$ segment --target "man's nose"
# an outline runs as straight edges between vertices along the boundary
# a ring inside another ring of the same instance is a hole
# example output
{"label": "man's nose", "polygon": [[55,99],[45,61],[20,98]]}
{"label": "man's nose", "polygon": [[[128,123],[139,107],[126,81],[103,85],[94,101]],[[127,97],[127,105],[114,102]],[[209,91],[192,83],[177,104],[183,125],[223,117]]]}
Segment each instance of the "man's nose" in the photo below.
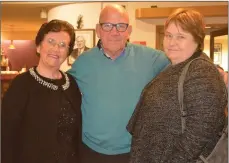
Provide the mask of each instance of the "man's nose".
{"label": "man's nose", "polygon": [[117,26],[113,26],[112,31],[111,29],[110,33],[115,34],[119,34],[119,32],[116,27]]}

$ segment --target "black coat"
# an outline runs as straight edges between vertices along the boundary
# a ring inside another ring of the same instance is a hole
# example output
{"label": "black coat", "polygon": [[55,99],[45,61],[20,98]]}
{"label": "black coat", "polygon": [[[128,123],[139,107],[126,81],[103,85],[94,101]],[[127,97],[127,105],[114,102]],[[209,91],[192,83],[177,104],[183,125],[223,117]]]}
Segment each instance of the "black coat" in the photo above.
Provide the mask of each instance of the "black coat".
{"label": "black coat", "polygon": [[184,107],[187,112],[186,121],[186,129],[182,135],[181,120],[181,114],[178,101],[178,80],[182,70],[187,63],[195,57],[206,58],[204,54],[199,55],[195,54],[187,60],[176,65],[172,65],[162,72],[151,82],[145,87],[141,96],[141,99],[136,108],[134,113],[129,122],[128,127],[129,132],[133,135],[131,151],[130,163],[195,163],[201,153],[205,156],[209,155],[219,138],[218,133],[223,130],[224,114],[224,109],[227,104],[227,92],[223,81],[218,71],[213,64],[203,60],[195,60],[190,66],[184,81]]}
{"label": "black coat", "polygon": [[[77,85],[73,78],[68,74],[70,84],[69,88],[65,90],[59,88],[58,90],[53,90],[40,83],[28,72],[19,75],[13,80],[11,85],[3,98],[2,105],[2,144],[1,148],[2,154],[2,163],[79,163],[79,147],[81,140],[81,112],[80,108],[81,102],[81,95]],[[64,77],[59,80],[51,80],[38,75],[42,80],[60,86],[66,82]]]}

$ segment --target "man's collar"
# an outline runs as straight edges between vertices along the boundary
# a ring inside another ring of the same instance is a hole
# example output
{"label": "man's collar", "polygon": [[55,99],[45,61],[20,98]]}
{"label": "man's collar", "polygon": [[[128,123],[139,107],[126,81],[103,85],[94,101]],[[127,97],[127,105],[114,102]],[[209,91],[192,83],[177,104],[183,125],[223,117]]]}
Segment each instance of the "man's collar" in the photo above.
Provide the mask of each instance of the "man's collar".
{"label": "man's collar", "polygon": [[102,43],[100,38],[97,44],[97,46],[99,49],[100,51],[102,48]]}
{"label": "man's collar", "polygon": [[[112,58],[108,55],[108,54],[104,52],[102,45],[101,39],[100,38],[97,44],[97,48],[98,47],[100,51],[102,51],[105,56],[110,59]],[[125,49],[124,47],[123,51],[122,51],[120,56],[119,57],[124,55],[125,53]],[[125,46],[126,48],[127,46],[127,42]]]}
{"label": "man's collar", "polygon": [[[102,48],[102,42],[100,38],[97,44],[97,46],[99,49],[100,51]],[[125,47],[127,47],[127,43],[126,41]]]}

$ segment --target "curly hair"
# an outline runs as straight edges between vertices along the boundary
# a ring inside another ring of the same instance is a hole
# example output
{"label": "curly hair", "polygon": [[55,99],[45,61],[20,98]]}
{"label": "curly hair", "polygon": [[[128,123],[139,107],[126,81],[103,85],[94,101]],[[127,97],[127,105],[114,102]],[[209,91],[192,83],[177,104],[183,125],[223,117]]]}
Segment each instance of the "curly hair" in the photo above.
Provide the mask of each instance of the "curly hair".
{"label": "curly hair", "polygon": [[50,32],[57,32],[64,31],[68,33],[70,37],[70,39],[68,55],[70,55],[73,50],[75,43],[75,33],[74,28],[71,24],[66,21],[55,19],[48,22],[42,24],[39,30],[35,39],[35,42],[36,46],[39,46],[44,39],[45,35],[49,33]]}

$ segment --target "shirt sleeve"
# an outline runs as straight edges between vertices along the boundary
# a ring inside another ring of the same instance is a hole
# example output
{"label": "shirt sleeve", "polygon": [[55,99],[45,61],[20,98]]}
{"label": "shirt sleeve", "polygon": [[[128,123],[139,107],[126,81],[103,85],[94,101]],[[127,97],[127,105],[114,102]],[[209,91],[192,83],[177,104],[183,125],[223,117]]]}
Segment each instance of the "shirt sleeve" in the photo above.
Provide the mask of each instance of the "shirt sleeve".
{"label": "shirt sleeve", "polygon": [[25,109],[28,98],[28,96],[27,92],[25,88],[26,83],[19,78],[18,79],[18,75],[12,82],[6,93],[4,95],[2,100],[1,125],[2,136],[1,138],[2,146],[1,144],[2,158],[2,163],[11,163],[16,162],[17,157],[15,156],[19,153],[16,151],[20,150],[18,138],[19,138],[20,129],[23,117],[23,112]]}
{"label": "shirt sleeve", "polygon": [[[153,78],[157,76],[157,75],[168,67],[171,63],[170,61],[163,51],[153,49],[154,56],[153,54],[152,58],[152,62],[151,60],[152,66],[152,74],[154,74]],[[153,57],[156,56],[156,58]]]}
{"label": "shirt sleeve", "polygon": [[215,67],[211,64],[201,60],[196,62],[196,64],[193,63],[190,67],[184,83],[184,106],[188,114],[185,118],[186,120],[186,127],[184,133],[180,137],[176,137],[169,147],[165,150],[160,162],[180,163],[184,163],[192,161],[198,159],[199,155],[203,152],[206,147],[209,149],[209,145],[213,145],[218,139],[218,133],[222,130],[224,122],[224,109],[227,103],[227,91],[221,78]]}

